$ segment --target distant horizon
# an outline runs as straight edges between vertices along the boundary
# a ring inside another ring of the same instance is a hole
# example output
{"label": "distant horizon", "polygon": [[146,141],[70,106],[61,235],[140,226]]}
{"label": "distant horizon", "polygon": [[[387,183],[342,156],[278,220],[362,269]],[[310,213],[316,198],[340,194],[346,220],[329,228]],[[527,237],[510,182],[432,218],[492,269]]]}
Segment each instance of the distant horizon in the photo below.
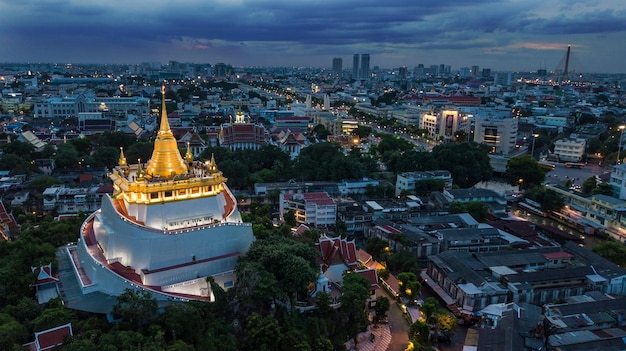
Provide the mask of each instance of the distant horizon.
{"label": "distant horizon", "polygon": [[[91,66],[95,65],[102,66],[127,66],[147,64],[158,64],[162,66],[168,65],[170,61],[183,64],[200,65],[207,65],[214,66],[217,64],[225,64],[236,68],[249,69],[247,68],[270,69],[274,68],[277,69],[285,68],[294,69],[309,69],[332,70],[332,66],[270,66],[248,65],[234,65],[227,62],[198,62],[170,60],[166,62],[153,61],[155,62],[121,63],[109,63],[87,62],[30,62],[26,61],[22,62],[0,62],[0,66],[11,65],[56,65],[63,66],[67,65],[78,66]],[[516,74],[519,73],[532,73],[536,74],[539,69],[527,71],[525,70],[495,70],[488,67],[480,67],[481,72],[483,68],[490,69],[491,73],[503,72]],[[625,75],[626,72],[570,72],[570,74],[597,75]],[[407,67],[411,75],[413,70],[417,65],[410,67],[406,66],[388,67],[378,67],[379,70],[394,70],[403,67]],[[451,67],[451,73],[458,72],[460,68],[471,68],[471,65],[456,67]],[[342,71],[352,71],[352,66],[342,67]],[[424,68],[428,69],[430,65],[424,64]],[[547,70],[548,75],[555,70]],[[374,70],[376,67],[370,67],[370,70]]]}
{"label": "distant horizon", "polygon": [[136,0],[132,2],[107,1],[102,3],[33,1],[18,3],[5,1],[0,16],[0,62],[115,64],[179,61],[186,62],[227,63],[235,67],[331,67],[333,57],[341,57],[345,67],[351,67],[353,53],[370,53],[370,65],[389,68],[444,64],[455,68],[473,66],[504,72],[532,72],[542,68],[548,71],[562,70],[568,44],[572,47],[570,72],[620,74],[625,73],[626,41],[626,1],[620,0],[478,0],[466,3],[458,0],[444,0],[427,4],[402,0],[389,0],[384,3],[372,0],[319,1],[257,0],[215,0],[211,1],[181,0],[177,2]]}

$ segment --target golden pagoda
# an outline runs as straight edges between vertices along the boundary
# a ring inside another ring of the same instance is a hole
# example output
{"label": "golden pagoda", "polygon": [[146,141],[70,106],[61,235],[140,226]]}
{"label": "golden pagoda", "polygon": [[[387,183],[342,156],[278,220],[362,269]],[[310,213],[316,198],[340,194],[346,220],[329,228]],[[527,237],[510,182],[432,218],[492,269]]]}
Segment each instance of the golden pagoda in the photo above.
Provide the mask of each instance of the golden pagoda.
{"label": "golden pagoda", "polygon": [[182,157],[168,123],[163,88],[161,122],[151,159],[143,166],[140,159],[136,164],[129,164],[121,148],[117,166],[109,174],[114,189],[113,194],[102,199],[102,207],[87,218],[83,224],[79,242],[67,250],[82,291],[85,295],[97,292],[107,295],[120,295],[128,288],[145,290],[164,303],[194,299],[213,300],[206,278],[210,276],[224,289],[234,286],[237,258],[246,252],[254,239],[251,224],[243,222],[237,207],[237,200],[226,184],[226,179],[218,169],[214,157],[205,162],[194,160],[188,143],[186,154]]}
{"label": "golden pagoda", "polygon": [[165,100],[165,85],[162,88],[162,104],[160,126],[154,146],[152,156],[148,163],[146,174],[149,177],[155,177],[172,178],[178,175],[182,175],[188,172],[188,168],[178,149],[177,142],[170,128],[167,115]]}

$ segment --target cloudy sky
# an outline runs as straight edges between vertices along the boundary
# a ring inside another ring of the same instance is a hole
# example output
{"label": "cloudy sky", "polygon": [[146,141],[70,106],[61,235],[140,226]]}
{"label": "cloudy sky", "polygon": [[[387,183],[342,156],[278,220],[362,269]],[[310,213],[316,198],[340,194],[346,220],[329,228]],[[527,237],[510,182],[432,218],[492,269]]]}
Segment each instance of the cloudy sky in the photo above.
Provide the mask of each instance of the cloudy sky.
{"label": "cloudy sky", "polygon": [[117,63],[161,62],[172,60],[184,62],[212,63],[223,62],[238,66],[306,66],[331,67],[332,57],[343,57],[343,68],[351,68],[353,53],[370,53],[372,66],[392,67],[440,64],[451,65],[453,69],[474,65],[495,70],[529,70],[562,68],[568,43],[572,45],[572,60],[570,67],[579,72],[626,73],[626,0],[161,0],[112,0],[96,1],[74,0],[0,0],[0,62]]}

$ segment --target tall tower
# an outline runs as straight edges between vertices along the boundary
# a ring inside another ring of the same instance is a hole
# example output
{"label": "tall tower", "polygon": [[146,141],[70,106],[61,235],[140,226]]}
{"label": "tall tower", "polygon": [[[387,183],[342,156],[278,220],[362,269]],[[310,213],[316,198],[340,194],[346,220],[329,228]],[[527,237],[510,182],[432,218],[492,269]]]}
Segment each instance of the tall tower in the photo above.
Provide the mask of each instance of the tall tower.
{"label": "tall tower", "polygon": [[338,57],[334,57],[332,62],[333,72],[336,75],[341,75],[342,71],[342,58]]}
{"label": "tall tower", "polygon": [[564,67],[563,77],[564,81],[570,80],[569,79],[569,65],[571,49],[571,44],[568,44],[566,57],[565,68]]}
{"label": "tall tower", "polygon": [[360,79],[367,80],[369,79],[370,71],[370,55],[368,54],[362,54],[361,56],[360,71]]}
{"label": "tall tower", "polygon": [[356,80],[360,79],[359,70],[360,72],[360,58],[359,54],[354,54],[353,57],[352,76],[352,78]]}

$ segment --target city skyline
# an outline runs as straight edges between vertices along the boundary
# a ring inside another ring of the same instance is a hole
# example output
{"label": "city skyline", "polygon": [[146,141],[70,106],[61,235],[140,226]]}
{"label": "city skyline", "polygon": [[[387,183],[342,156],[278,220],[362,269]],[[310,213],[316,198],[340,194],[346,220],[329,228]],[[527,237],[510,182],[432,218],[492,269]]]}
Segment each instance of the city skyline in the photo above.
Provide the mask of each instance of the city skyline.
{"label": "city skyline", "polygon": [[351,68],[352,54],[370,53],[370,67],[379,66],[383,68],[425,66],[444,64],[456,69],[473,65],[498,71],[534,71],[540,68],[551,70],[561,68],[568,44],[572,45],[571,71],[586,73],[626,73],[622,58],[626,55],[626,46],[620,45],[626,38],[626,3],[621,0],[556,0],[552,1],[486,0],[473,1],[445,0],[426,5],[401,0],[379,1],[347,1],[219,0],[206,2],[193,0],[120,2],[116,0],[95,4],[67,0],[14,2],[0,0],[0,62],[115,63],[166,62],[171,61],[209,63],[223,62],[237,66],[302,66],[331,67],[333,58],[342,57],[345,69]]}

